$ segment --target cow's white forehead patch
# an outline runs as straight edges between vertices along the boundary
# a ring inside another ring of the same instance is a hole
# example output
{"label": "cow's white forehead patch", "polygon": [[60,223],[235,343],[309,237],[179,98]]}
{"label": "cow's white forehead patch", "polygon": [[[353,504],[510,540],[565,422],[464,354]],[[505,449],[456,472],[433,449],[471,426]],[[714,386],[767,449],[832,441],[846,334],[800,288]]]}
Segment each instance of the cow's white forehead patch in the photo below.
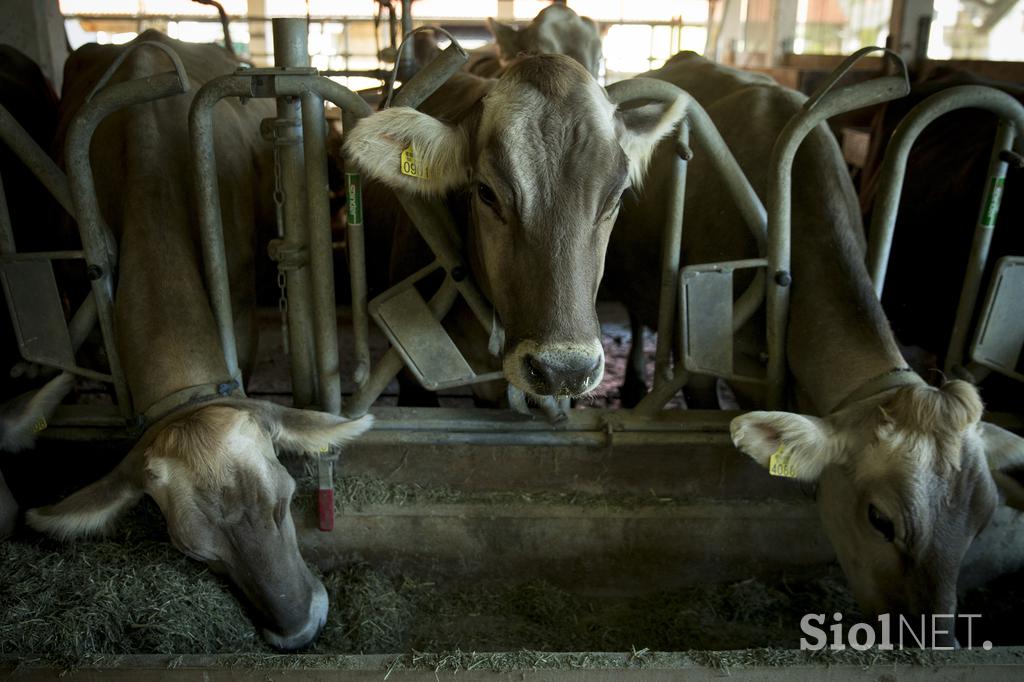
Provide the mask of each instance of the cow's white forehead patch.
{"label": "cow's white forehead patch", "polygon": [[[580,82],[587,96],[580,98],[573,98],[560,102],[553,101],[528,84],[501,81],[483,100],[483,113],[480,125],[480,139],[489,139],[492,135],[500,134],[504,140],[514,139],[533,126],[533,121],[540,117],[553,117],[565,119],[588,120],[594,123],[594,132],[607,135],[609,139],[614,139],[615,134],[614,121],[615,107],[608,99],[604,91],[593,79]],[[582,103],[584,107],[583,112],[577,107]]]}

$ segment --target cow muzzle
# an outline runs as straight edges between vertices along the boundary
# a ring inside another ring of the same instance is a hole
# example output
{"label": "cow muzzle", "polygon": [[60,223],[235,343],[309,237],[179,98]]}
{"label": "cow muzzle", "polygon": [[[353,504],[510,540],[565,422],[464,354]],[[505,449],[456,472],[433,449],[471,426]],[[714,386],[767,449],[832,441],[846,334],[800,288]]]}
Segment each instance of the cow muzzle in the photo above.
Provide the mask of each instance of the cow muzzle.
{"label": "cow muzzle", "polygon": [[326,623],[329,599],[325,588],[318,581],[312,595],[307,618],[302,625],[290,632],[280,632],[267,628],[262,628],[261,633],[267,643],[276,649],[283,652],[295,651],[311,645],[323,629]]}
{"label": "cow muzzle", "polygon": [[603,377],[604,363],[603,349],[598,338],[589,343],[553,343],[542,344],[529,340],[520,341],[510,353],[506,353],[503,364],[504,375],[513,385],[530,394],[550,396],[579,396],[587,393],[595,388]]}

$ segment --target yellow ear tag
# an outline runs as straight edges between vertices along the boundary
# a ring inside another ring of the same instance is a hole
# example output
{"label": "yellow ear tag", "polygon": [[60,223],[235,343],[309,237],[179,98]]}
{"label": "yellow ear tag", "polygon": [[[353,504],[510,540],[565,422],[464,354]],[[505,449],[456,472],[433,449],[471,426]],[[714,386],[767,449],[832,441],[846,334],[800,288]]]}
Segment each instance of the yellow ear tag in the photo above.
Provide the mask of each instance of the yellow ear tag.
{"label": "yellow ear tag", "polygon": [[46,417],[41,417],[34,425],[33,429],[36,434],[44,430],[49,426],[45,418]]}
{"label": "yellow ear tag", "polygon": [[791,466],[784,442],[771,456],[769,460],[769,473],[773,476],[791,478],[796,478],[797,475],[793,467]]}
{"label": "yellow ear tag", "polygon": [[403,150],[401,154],[400,167],[402,174],[413,177],[424,179],[428,179],[428,169],[423,165],[417,164],[411,144]]}

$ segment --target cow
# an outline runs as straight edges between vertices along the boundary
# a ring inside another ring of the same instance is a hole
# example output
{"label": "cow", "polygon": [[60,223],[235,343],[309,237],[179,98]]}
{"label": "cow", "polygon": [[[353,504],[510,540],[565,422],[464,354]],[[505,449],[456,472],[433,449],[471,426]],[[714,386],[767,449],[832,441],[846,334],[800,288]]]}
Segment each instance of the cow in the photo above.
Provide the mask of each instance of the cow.
{"label": "cow", "polygon": [[[673,129],[683,110],[682,100],[618,110],[595,80],[577,61],[562,55],[524,56],[495,81],[458,73],[417,110],[396,106],[362,119],[349,132],[344,148],[349,160],[382,188],[446,200],[464,237],[468,269],[494,308],[504,334],[501,369],[509,382],[527,394],[537,396],[579,396],[595,388],[603,373],[603,351],[594,303],[608,238],[625,189],[639,181],[656,142]],[[394,198],[387,192],[367,190],[368,223],[389,208],[388,220],[394,217]],[[418,178],[401,173],[399,158],[409,146],[427,175]],[[395,242],[401,249],[415,249],[399,229]],[[486,352],[488,340],[485,336],[474,344]]]}
{"label": "cow", "polygon": [[[981,421],[983,407],[975,387],[957,380],[932,388],[908,368],[870,283],[864,262],[865,249],[856,197],[836,142],[824,125],[812,131],[796,156],[793,172],[791,301],[787,335],[788,366],[801,412],[752,411],[732,419],[730,435],[737,448],[774,473],[817,483],[817,500],[823,524],[860,606],[866,614],[955,614],[957,577],[963,556],[996,508],[997,496],[991,472],[1024,459],[1024,439]],[[646,76],[668,81],[690,92],[705,108],[763,202],[765,198],[772,146],[787,121],[799,111],[805,97],[757,76],[714,64],[692,53],[682,53]],[[668,169],[676,148],[664,143],[655,153],[647,181],[637,199],[625,202],[611,237],[606,282],[631,309],[650,322],[658,286],[659,231],[665,221]],[[683,262],[693,264],[757,257],[757,246],[733,202],[729,199],[699,143],[695,141],[685,195]],[[737,338],[736,372],[752,376],[760,367],[764,321],[755,317]],[[746,395],[747,404],[759,402],[753,391]],[[950,639],[935,630],[937,643]]]}
{"label": "cow", "polygon": [[[146,431],[112,472],[54,505],[29,511],[26,519],[33,528],[64,539],[104,532],[145,494],[155,499],[164,516],[172,544],[185,554],[227,577],[243,598],[266,641],[282,651],[308,646],[325,624],[329,599],[321,582],[310,572],[299,552],[289,505],[296,485],[274,453],[278,449],[307,453],[323,452],[357,437],[372,425],[372,418],[350,421],[324,413],[294,409],[226,393],[231,386],[207,292],[192,198],[187,111],[198,88],[216,76],[233,72],[238,63],[218,46],[183,43],[149,30],[129,45],[156,41],[172,48],[181,58],[191,83],[187,93],[121,110],[101,124],[92,140],[92,158],[101,210],[120,246],[115,303],[116,341],[136,411],[146,416]],[[267,149],[259,143],[259,121],[274,114],[267,101],[218,103],[215,114],[219,185],[236,332],[242,367],[250,363],[255,341],[253,256],[258,223],[271,217]],[[73,53],[66,64],[60,124],[64,131],[99,78],[126,46],[86,45]],[[155,48],[143,46],[130,53],[111,79],[111,84],[167,71],[168,57]],[[172,400],[168,398],[194,389],[193,399]]]}
{"label": "cow", "polygon": [[[36,367],[29,372],[9,366],[20,357],[14,330],[6,312],[0,312],[0,356],[4,376],[0,397],[0,453],[13,453],[32,447],[37,434],[73,386],[73,376],[64,373],[52,378],[41,387]],[[57,95],[37,64],[12,46],[0,45],[0,103],[41,149],[49,149],[56,129],[58,102]],[[14,246],[23,251],[43,250],[49,246],[40,239],[39,224],[54,224],[59,214],[55,202],[45,189],[4,144],[0,143],[0,174],[13,234]],[[15,528],[19,506],[0,471],[0,541],[9,536]]]}
{"label": "cow", "polygon": [[472,51],[466,68],[469,72],[482,77],[497,77],[523,54],[562,54],[572,57],[596,78],[599,74],[602,55],[601,36],[594,21],[588,17],[582,17],[564,5],[555,3],[544,9],[523,29],[489,18],[487,24],[496,42]]}

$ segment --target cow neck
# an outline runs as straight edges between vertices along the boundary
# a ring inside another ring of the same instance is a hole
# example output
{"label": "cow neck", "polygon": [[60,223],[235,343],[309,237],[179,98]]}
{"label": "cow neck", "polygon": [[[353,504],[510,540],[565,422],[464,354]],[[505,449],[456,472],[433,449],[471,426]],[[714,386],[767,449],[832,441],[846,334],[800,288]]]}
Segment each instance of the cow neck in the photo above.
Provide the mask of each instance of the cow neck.
{"label": "cow neck", "polygon": [[827,410],[826,414],[833,414],[861,401],[869,399],[904,386],[917,385],[925,385],[923,380],[911,367],[896,367],[887,372],[866,381],[836,404]]}
{"label": "cow neck", "polygon": [[228,382],[203,384],[192,386],[173,392],[150,406],[142,415],[142,428],[144,432],[154,425],[181,411],[197,407],[203,404],[229,397],[245,397],[238,382],[233,380]]}

